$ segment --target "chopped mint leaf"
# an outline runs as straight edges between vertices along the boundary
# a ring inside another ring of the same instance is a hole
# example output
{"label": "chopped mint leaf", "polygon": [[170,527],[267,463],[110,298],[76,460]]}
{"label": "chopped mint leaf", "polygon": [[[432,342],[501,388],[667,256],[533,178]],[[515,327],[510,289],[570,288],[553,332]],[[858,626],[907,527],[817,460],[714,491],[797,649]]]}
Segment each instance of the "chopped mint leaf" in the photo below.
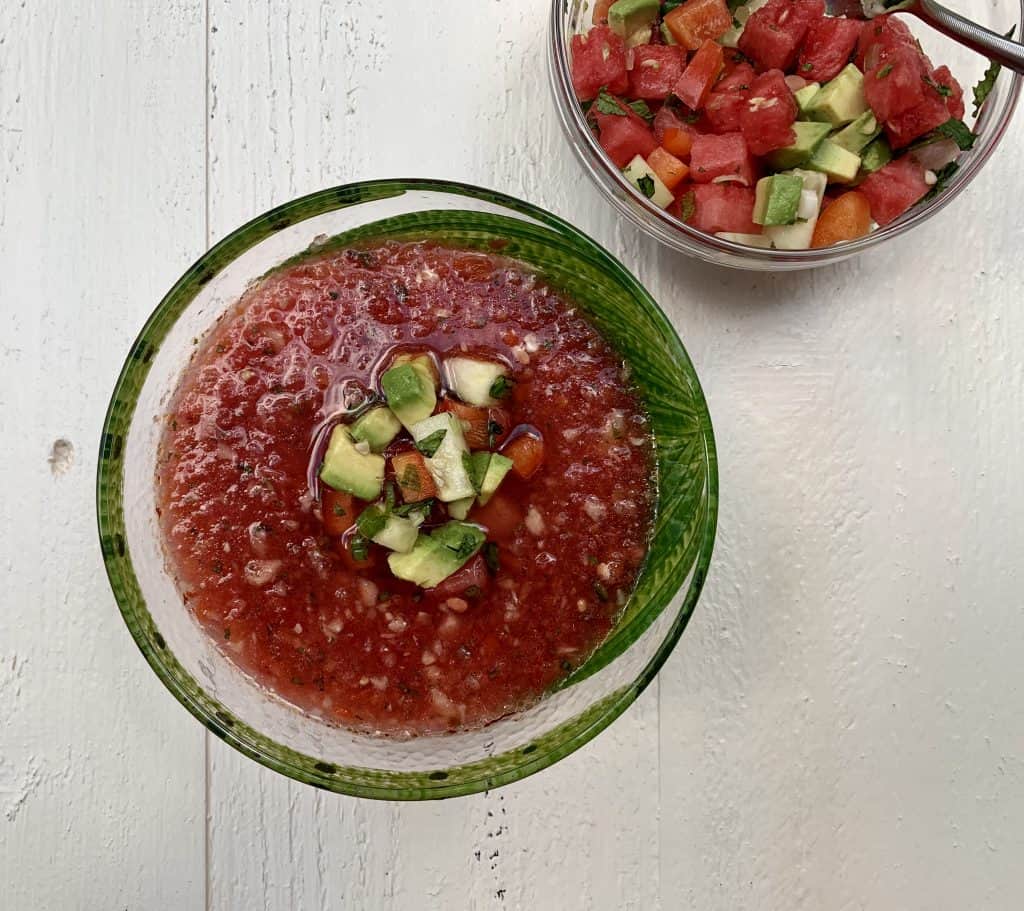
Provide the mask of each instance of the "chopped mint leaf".
{"label": "chopped mint leaf", "polygon": [[800,68],[802,72],[809,72],[813,70],[815,64],[808,62],[804,62],[806,63],[801,64]]}
{"label": "chopped mint leaf", "polygon": [[680,219],[686,223],[692,217],[695,211],[695,193],[691,190],[684,194],[679,200]]}
{"label": "chopped mint leaf", "polygon": [[504,431],[503,426],[495,420],[491,419],[488,422],[487,429],[489,444],[489,446],[494,446],[497,439]]}
{"label": "chopped mint leaf", "polygon": [[653,121],[654,116],[646,102],[642,100],[638,100],[629,103],[628,106],[639,116],[649,123]]}
{"label": "chopped mint leaf", "polygon": [[442,443],[447,433],[447,428],[441,428],[416,443],[416,447],[425,457],[429,458],[433,457]]}
{"label": "chopped mint leaf", "polygon": [[599,581],[595,581],[593,584],[594,591],[600,601],[605,602],[609,601],[609,597],[606,587]]}
{"label": "chopped mint leaf", "polygon": [[644,175],[637,179],[637,186],[647,198],[652,198],[655,192],[655,184],[653,178],[648,175]]}
{"label": "chopped mint leaf", "polygon": [[599,93],[593,104],[594,109],[600,113],[621,116],[627,116],[626,112],[620,105],[617,100],[603,88]]}
{"label": "chopped mint leaf", "polygon": [[[1001,70],[1001,64],[991,61],[982,78],[973,88],[974,116],[977,116],[995,85],[996,80]],[[1017,26],[1013,26],[1004,36],[1009,39],[1013,37]]]}
{"label": "chopped mint leaf", "polygon": [[433,497],[395,507],[393,511],[394,515],[400,517],[407,517],[416,512],[429,513],[435,501]]}
{"label": "chopped mint leaf", "polygon": [[951,118],[936,128],[936,132],[948,138],[953,139],[961,150],[968,150],[972,148],[976,141],[977,137],[961,120],[955,118]]}
{"label": "chopped mint leaf", "polygon": [[369,541],[361,535],[355,535],[351,540],[349,546],[350,552],[354,560],[361,562],[367,560],[369,553]]}
{"label": "chopped mint leaf", "polygon": [[937,179],[935,183],[924,197],[923,201],[931,200],[944,190],[953,176],[959,170],[959,164],[955,161],[950,163],[936,173]]}
{"label": "chopped mint leaf", "polygon": [[[682,4],[685,0],[664,0],[661,4],[661,15],[663,16],[669,12],[670,12]],[[732,8],[733,4],[739,5],[745,0],[730,0],[730,8]]]}
{"label": "chopped mint leaf", "polygon": [[890,75],[893,69],[893,65],[887,64],[879,69],[876,73],[876,78],[881,79],[885,78]]}
{"label": "chopped mint leaf", "polygon": [[491,574],[496,574],[500,568],[500,562],[498,546],[495,542],[487,542],[483,548],[483,556],[486,565]]}
{"label": "chopped mint leaf", "polygon": [[512,381],[506,375],[499,375],[493,382],[489,390],[490,397],[496,399],[503,399],[510,393],[513,385]]}
{"label": "chopped mint leaf", "polygon": [[384,486],[385,509],[389,512],[393,510],[396,500],[396,496],[393,482],[387,481]]}
{"label": "chopped mint leaf", "polygon": [[367,539],[371,539],[382,531],[387,522],[387,517],[384,511],[377,506],[370,506],[359,515],[356,524],[360,535]]}
{"label": "chopped mint leaf", "polygon": [[694,124],[700,119],[701,115],[699,112],[690,112],[683,118],[685,123],[690,124]]}
{"label": "chopped mint leaf", "polygon": [[332,507],[332,511],[335,516],[340,517],[344,517],[348,513],[341,504],[335,503]]}

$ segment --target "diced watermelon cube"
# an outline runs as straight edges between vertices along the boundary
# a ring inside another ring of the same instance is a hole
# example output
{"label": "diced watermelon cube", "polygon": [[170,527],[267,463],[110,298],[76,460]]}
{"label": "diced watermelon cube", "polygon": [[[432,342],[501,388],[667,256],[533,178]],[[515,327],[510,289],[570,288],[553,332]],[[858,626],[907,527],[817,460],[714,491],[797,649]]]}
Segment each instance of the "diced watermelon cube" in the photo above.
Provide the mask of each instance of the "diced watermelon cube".
{"label": "diced watermelon cube", "polygon": [[712,88],[721,73],[724,63],[722,46],[708,38],[701,46],[684,70],[673,91],[676,96],[692,110],[697,111],[703,107]]}
{"label": "diced watermelon cube", "polygon": [[797,74],[809,81],[827,82],[836,76],[849,61],[857,45],[865,24],[861,21],[842,18],[826,17],[812,23],[808,29],[798,60]]}
{"label": "diced watermelon cube", "polygon": [[875,68],[865,71],[864,90],[866,101],[880,122],[885,122],[921,104],[925,99],[925,77],[929,75],[923,68],[923,61],[917,49],[899,45],[888,50]]}
{"label": "diced watermelon cube", "polygon": [[874,18],[864,25],[858,43],[857,55],[855,61],[858,67],[863,71],[875,68],[884,54],[899,47],[905,47],[920,52],[919,48],[910,30],[900,18],[890,14]]}
{"label": "diced watermelon cube", "polygon": [[909,155],[904,155],[867,176],[858,189],[868,198],[872,217],[880,226],[888,225],[901,215],[924,196],[930,189],[925,179],[925,169]]}
{"label": "diced watermelon cube", "polygon": [[746,105],[750,92],[746,90],[720,91],[715,89],[710,95],[705,105],[704,113],[712,132],[719,134],[740,132],[741,127],[741,112]]}
{"label": "diced watermelon cube", "polygon": [[792,144],[796,138],[792,125],[797,118],[798,107],[781,71],[772,69],[758,76],[751,85],[747,102],[740,114],[741,130],[751,153],[761,155]]}
{"label": "diced watermelon cube", "polygon": [[760,69],[778,69],[787,71],[791,69],[810,25],[824,17],[824,0],[770,0],[767,4],[754,12],[748,20],[738,42],[738,49],[754,61]]}
{"label": "diced watermelon cube", "polygon": [[729,232],[744,233],[760,233],[761,229],[752,219],[755,197],[754,190],[745,187],[723,184],[699,184],[693,186],[688,192],[692,193],[692,213],[688,220],[688,224],[707,233]]}
{"label": "diced watermelon cube", "polygon": [[636,99],[655,100],[662,100],[671,92],[681,76],[684,66],[684,56],[680,47],[665,45],[641,45],[633,50],[633,65],[629,73],[629,97]]}
{"label": "diced watermelon cube", "polygon": [[884,128],[890,144],[894,149],[904,147],[947,121],[951,116],[944,97],[932,86],[925,84],[922,101],[905,111],[885,121]]}
{"label": "diced watermelon cube", "polygon": [[746,61],[735,64],[726,70],[721,79],[714,85],[713,90],[717,92],[731,92],[748,90],[756,77],[756,73]]}
{"label": "diced watermelon cube", "polygon": [[717,178],[722,178],[722,182],[733,182],[749,187],[754,185],[754,165],[746,142],[742,133],[735,132],[721,135],[709,134],[701,134],[694,137],[690,155],[690,177],[696,183],[710,183]]}
{"label": "diced watermelon cube", "polygon": [[595,117],[599,132],[599,143],[617,167],[622,168],[637,155],[645,157],[659,145],[652,131],[642,119],[620,102],[620,108],[627,112],[623,116],[598,112]]}
{"label": "diced watermelon cube", "polygon": [[623,94],[629,89],[629,81],[626,65],[626,50],[622,39],[606,26],[595,26],[585,35],[573,35],[571,43],[571,76],[574,90],[581,101],[591,100],[597,96],[601,88],[606,87],[612,94]]}
{"label": "diced watermelon cube", "polygon": [[948,91],[945,95],[945,100],[950,117],[962,119],[965,111],[963,100],[963,89],[947,66],[943,65],[935,69],[932,74],[932,79],[937,85],[945,87]]}

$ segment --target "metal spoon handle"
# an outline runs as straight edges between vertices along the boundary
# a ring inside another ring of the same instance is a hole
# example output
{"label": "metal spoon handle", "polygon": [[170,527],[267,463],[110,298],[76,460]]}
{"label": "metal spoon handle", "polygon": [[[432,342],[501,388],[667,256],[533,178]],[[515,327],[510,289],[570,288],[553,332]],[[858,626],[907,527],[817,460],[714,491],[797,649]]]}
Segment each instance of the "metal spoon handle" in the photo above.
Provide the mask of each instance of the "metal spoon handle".
{"label": "metal spoon handle", "polygon": [[1024,74],[1024,45],[1006,38],[973,22],[932,0],[918,0],[906,8],[913,13],[939,31],[962,44],[1019,74]]}

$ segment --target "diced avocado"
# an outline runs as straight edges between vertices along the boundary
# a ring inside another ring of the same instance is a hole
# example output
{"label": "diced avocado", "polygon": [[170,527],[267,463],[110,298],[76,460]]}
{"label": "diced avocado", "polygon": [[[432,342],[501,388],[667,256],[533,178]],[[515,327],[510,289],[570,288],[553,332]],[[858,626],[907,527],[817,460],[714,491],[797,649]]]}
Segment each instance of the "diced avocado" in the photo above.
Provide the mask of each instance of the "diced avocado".
{"label": "diced avocado", "polygon": [[[355,442],[346,426],[338,425],[333,429],[319,474],[323,483],[335,490],[347,492],[360,499],[373,500],[380,495],[383,484],[385,461],[382,456],[370,453],[368,444]],[[362,451],[360,447],[366,447],[367,451]]]}
{"label": "diced avocado", "polygon": [[458,521],[450,521],[429,535],[419,535],[409,553],[392,553],[388,558],[389,567],[395,576],[424,588],[434,587],[463,566],[483,545],[485,538],[483,531],[476,526]]}
{"label": "diced avocado", "polygon": [[464,520],[467,516],[471,508],[475,501],[475,497],[467,497],[447,504],[447,509],[448,513],[453,519]]}
{"label": "diced avocado", "polygon": [[490,457],[480,487],[478,501],[481,506],[486,505],[497,490],[502,481],[514,464],[512,460],[498,453],[494,453]]}
{"label": "diced avocado", "polygon": [[360,534],[378,544],[400,553],[406,553],[412,549],[418,534],[418,527],[423,522],[422,514],[417,513],[408,517],[401,517],[388,512],[384,505],[378,503],[367,508],[359,516],[356,523]]}
{"label": "diced avocado", "polygon": [[840,127],[852,122],[868,109],[863,88],[863,73],[853,64],[848,64],[840,73],[822,87],[807,104],[807,114],[811,120],[830,123],[834,127]]}
{"label": "diced avocado", "polygon": [[821,87],[819,82],[814,82],[808,84],[794,93],[794,97],[797,103],[800,116],[803,117],[807,115],[808,104],[817,94]]}
{"label": "diced avocado", "polygon": [[490,461],[492,457],[492,453],[485,451],[478,451],[470,454],[468,469],[471,482],[478,493],[481,489],[487,470]]}
{"label": "diced avocado", "polygon": [[660,9],[660,0],[617,0],[608,8],[608,23],[610,28],[624,40],[646,27],[650,26],[657,17]]}
{"label": "diced avocado", "polygon": [[387,406],[375,406],[366,412],[355,421],[351,428],[351,435],[354,440],[368,442],[372,451],[379,452],[386,448],[402,429],[402,425]]}
{"label": "diced avocado", "polygon": [[851,152],[829,140],[825,140],[806,164],[807,169],[824,173],[831,182],[847,183],[855,179],[860,167],[861,160],[859,156]]}
{"label": "diced avocado", "polygon": [[489,407],[497,405],[501,397],[491,393],[502,393],[507,385],[498,381],[507,376],[508,370],[506,365],[493,361],[488,361],[465,357],[453,357],[445,360],[444,364],[449,384],[459,399],[468,404],[480,407]]}
{"label": "diced avocado", "polygon": [[867,110],[851,123],[830,137],[831,142],[852,153],[858,154],[876,138],[880,135],[882,129],[872,111]]}
{"label": "diced avocado", "polygon": [[460,421],[451,412],[444,412],[425,419],[409,427],[413,438],[424,457],[425,463],[437,487],[438,499],[447,503],[473,496],[476,492],[468,475],[469,452]]}
{"label": "diced avocado", "polygon": [[806,249],[810,247],[821,204],[827,184],[827,179],[823,173],[794,169],[790,173],[802,178],[803,184],[797,222],[790,225],[773,226],[764,228],[764,236],[768,238],[777,249],[790,250]]}
{"label": "diced avocado", "polygon": [[439,386],[439,375],[434,361],[429,354],[400,354],[394,358],[391,366],[397,366],[403,364],[409,364],[437,390]]}
{"label": "diced avocado", "polygon": [[887,140],[883,137],[878,137],[865,148],[861,160],[861,170],[863,174],[871,173],[881,168],[892,160],[892,150]]}
{"label": "diced avocado", "polygon": [[753,215],[753,222],[764,225],[789,225],[796,221],[803,188],[803,179],[795,174],[779,173],[759,180],[756,187],[755,203]]}
{"label": "diced avocado", "polygon": [[792,145],[775,150],[768,155],[768,163],[773,169],[782,170],[793,168],[804,164],[815,152],[828,135],[831,129],[829,125],[824,123],[797,121],[792,125],[796,138]]}
{"label": "diced avocado", "polygon": [[424,377],[422,372],[413,367],[409,362],[390,367],[381,377],[381,385],[391,410],[401,423],[407,428],[428,417],[432,414],[436,405],[436,394],[433,384]]}
{"label": "diced avocado", "polygon": [[731,232],[719,232],[714,235],[725,240],[754,247],[766,249],[771,249],[772,245],[771,240],[765,236],[760,234],[751,234]]}
{"label": "diced avocado", "polygon": [[623,175],[644,195],[661,208],[666,208],[675,200],[672,194],[642,156],[637,154],[622,171]]}

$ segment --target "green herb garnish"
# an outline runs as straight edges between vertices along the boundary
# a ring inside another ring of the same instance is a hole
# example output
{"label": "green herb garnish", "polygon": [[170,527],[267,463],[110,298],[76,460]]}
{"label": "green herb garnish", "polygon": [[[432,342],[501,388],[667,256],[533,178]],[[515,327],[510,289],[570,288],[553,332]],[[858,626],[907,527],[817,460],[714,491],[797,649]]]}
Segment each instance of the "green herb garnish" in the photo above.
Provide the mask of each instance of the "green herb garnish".
{"label": "green herb garnish", "polygon": [[398,517],[408,517],[413,513],[422,511],[425,514],[429,513],[435,502],[434,498],[428,498],[414,502],[404,504],[393,509],[392,514]]}
{"label": "green herb garnish", "polygon": [[354,535],[350,541],[349,546],[350,552],[354,560],[360,562],[365,561],[369,555],[369,541],[361,535]]}
{"label": "green herb garnish", "polygon": [[360,535],[368,539],[372,539],[383,530],[387,522],[387,516],[385,512],[377,506],[370,506],[361,513],[356,522]]}
{"label": "green herb garnish", "polygon": [[876,79],[882,79],[886,77],[891,73],[893,69],[893,65],[887,64],[879,69],[876,73]]}
{"label": "green herb garnish", "polygon": [[936,173],[936,183],[932,186],[927,194],[923,198],[923,202],[932,199],[945,189],[951,179],[959,169],[959,164],[955,161],[948,164]]}
{"label": "green herb garnish", "polygon": [[494,445],[497,439],[505,431],[502,425],[492,419],[488,421],[487,429],[489,442],[490,447]]}
{"label": "green herb garnish", "polygon": [[603,88],[599,93],[593,104],[593,108],[600,113],[618,116],[627,116],[627,112],[622,107],[615,98]]}
{"label": "green herb garnish", "polygon": [[433,457],[441,445],[447,433],[447,428],[441,428],[416,443],[416,447],[422,455],[428,458]]}
{"label": "green herb garnish", "polygon": [[943,136],[954,140],[961,150],[968,150],[972,148],[976,141],[977,137],[961,120],[955,118],[951,118],[936,128],[936,132]]}
{"label": "green herb garnish", "polygon": [[496,399],[503,399],[512,391],[513,383],[506,375],[499,375],[493,382],[489,390],[490,397]]}
{"label": "green herb garnish", "polygon": [[654,115],[645,101],[641,100],[629,102],[628,107],[634,111],[639,116],[649,123],[653,121]]}
{"label": "green herb garnish", "polygon": [[[1001,70],[1001,64],[991,61],[982,78],[973,88],[974,116],[978,115],[982,106],[987,99],[995,85],[996,80]],[[1016,29],[1015,25],[1004,35],[1008,39],[1012,38]]]}
{"label": "green herb garnish", "polygon": [[641,192],[648,198],[652,198],[655,192],[655,184],[653,178],[648,175],[644,175],[637,179],[637,185]]}
{"label": "green herb garnish", "polygon": [[608,592],[604,585],[599,581],[595,581],[593,584],[594,591],[598,598],[602,602],[607,602],[609,598]]}
{"label": "green herb garnish", "polygon": [[394,484],[389,481],[384,484],[384,489],[385,509],[389,512],[393,510],[396,500]]}
{"label": "green herb garnish", "polygon": [[693,191],[687,191],[679,200],[680,219],[685,222],[689,220],[693,215],[695,211],[695,196]]}
{"label": "green herb garnish", "polygon": [[486,566],[491,574],[497,574],[500,568],[499,550],[498,545],[494,542],[487,542],[483,548],[483,555]]}

